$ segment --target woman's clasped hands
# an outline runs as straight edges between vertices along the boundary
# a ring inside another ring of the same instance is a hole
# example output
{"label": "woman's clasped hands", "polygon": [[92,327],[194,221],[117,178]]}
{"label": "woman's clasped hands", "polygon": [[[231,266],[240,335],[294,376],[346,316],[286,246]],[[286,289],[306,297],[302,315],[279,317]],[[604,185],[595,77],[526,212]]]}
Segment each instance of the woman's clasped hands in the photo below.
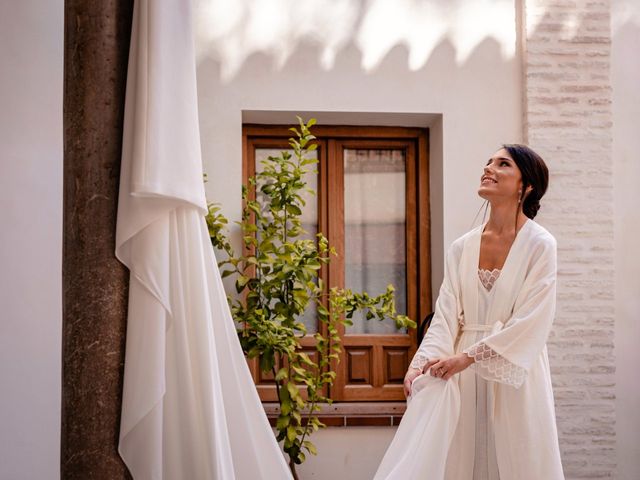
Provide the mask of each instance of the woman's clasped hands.
{"label": "woman's clasped hands", "polygon": [[447,380],[456,374],[464,370],[475,361],[473,357],[470,357],[464,353],[460,353],[449,357],[432,359],[427,362],[423,368],[423,372],[426,373],[430,370],[431,376],[438,377]]}
{"label": "woman's clasped hands", "polygon": [[464,353],[459,353],[452,356],[432,359],[427,362],[422,369],[418,369],[410,368],[405,376],[404,383],[404,390],[405,396],[409,396],[411,391],[411,385],[414,380],[423,373],[446,380],[450,379],[454,375],[464,370],[475,361],[473,357],[470,357]]}

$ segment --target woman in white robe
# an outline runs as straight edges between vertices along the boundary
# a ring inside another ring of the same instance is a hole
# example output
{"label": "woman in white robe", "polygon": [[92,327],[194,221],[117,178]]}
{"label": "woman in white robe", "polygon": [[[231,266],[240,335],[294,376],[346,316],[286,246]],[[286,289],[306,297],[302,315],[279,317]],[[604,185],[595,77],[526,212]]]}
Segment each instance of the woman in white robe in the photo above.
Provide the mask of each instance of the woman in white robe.
{"label": "woman in white robe", "polygon": [[407,410],[376,474],[375,479],[486,480],[564,480],[559,451],[552,389],[546,343],[555,313],[557,264],[555,237],[533,220],[548,184],[548,170],[542,159],[528,147],[521,145],[506,145],[490,158],[483,170],[478,194],[491,204],[490,219],[453,242],[446,255],[444,276],[431,325],[412,361],[405,378],[405,393],[409,394]]}

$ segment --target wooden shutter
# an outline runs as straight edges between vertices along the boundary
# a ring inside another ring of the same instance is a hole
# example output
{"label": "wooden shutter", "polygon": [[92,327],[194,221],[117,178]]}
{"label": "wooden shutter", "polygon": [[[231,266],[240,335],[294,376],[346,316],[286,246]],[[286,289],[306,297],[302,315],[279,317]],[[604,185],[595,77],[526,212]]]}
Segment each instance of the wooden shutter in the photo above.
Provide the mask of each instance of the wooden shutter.
{"label": "wooden shutter", "polygon": [[[345,192],[344,155],[345,149],[391,149],[404,151],[406,184],[405,188],[406,290],[406,313],[410,318],[418,320],[425,310],[419,306],[426,296],[418,294],[428,291],[429,282],[425,272],[421,276],[421,267],[428,266],[428,247],[419,233],[428,233],[428,218],[422,219],[419,213],[426,214],[427,210],[418,208],[421,200],[427,200],[425,189],[428,185],[419,183],[426,180],[426,158],[420,158],[418,152],[421,147],[419,138],[407,139],[345,139],[329,140],[328,147],[329,180],[328,193],[328,210],[334,214],[329,217],[328,229],[329,241],[338,249],[339,257],[330,265],[329,274],[332,285],[351,287],[345,284]],[[330,396],[337,401],[387,401],[404,399],[402,384],[408,364],[416,349],[416,330],[411,330],[407,333],[373,334],[350,334],[342,326],[343,350],[339,363],[334,363],[337,377]],[[377,192],[373,191],[369,194],[374,197]],[[420,253],[425,257],[421,262]],[[369,292],[375,295],[382,292]],[[420,226],[421,221],[426,230]]]}

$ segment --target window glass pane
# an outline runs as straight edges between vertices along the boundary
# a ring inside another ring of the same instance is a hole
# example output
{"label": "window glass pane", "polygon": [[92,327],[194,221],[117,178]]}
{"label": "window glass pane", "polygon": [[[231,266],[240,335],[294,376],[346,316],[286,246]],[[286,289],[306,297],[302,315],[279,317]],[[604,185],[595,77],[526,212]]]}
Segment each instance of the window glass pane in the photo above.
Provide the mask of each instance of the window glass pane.
{"label": "window glass pane", "polygon": [[[406,314],[406,160],[404,150],[350,149],[344,149],[345,245],[345,286],[355,291],[366,291],[373,296],[383,293],[390,282],[396,289],[396,306],[399,313]],[[388,319],[382,322],[375,320],[367,321],[363,314],[355,314],[352,326],[347,327],[347,333],[356,334],[368,333],[379,334],[400,333],[393,321]]]}
{"label": "window glass pane", "polygon": [[[299,193],[306,204],[302,207],[301,226],[306,231],[295,239],[310,239],[315,240],[315,236],[318,230],[318,215],[317,196],[304,190]],[[293,150],[285,148],[279,149],[255,148],[255,166],[256,172],[261,172],[264,167],[262,162],[270,157],[279,157],[283,151],[288,151],[292,156],[292,160],[296,159],[294,158]],[[310,302],[305,311],[302,320],[306,327],[308,334],[312,334],[317,332],[317,323],[316,308],[314,303]],[[309,172],[304,178],[307,183],[307,187],[317,192],[317,174]],[[305,157],[310,158],[317,159],[317,150],[308,153]],[[308,165],[306,168],[310,170],[316,170],[317,164],[315,165]],[[260,201],[262,195],[258,191],[257,200]]]}

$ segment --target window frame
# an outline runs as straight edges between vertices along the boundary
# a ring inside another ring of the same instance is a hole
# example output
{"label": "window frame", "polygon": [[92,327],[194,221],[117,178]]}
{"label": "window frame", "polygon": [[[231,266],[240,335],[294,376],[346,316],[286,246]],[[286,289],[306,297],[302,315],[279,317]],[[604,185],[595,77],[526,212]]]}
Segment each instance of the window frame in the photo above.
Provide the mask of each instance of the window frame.
{"label": "window frame", "polygon": [[[318,228],[341,253],[344,243],[344,202],[341,209],[329,204],[343,200],[344,173],[338,164],[342,159],[340,148],[406,148],[407,153],[406,235],[407,245],[407,314],[419,323],[432,311],[431,290],[428,130],[414,127],[362,126],[335,126],[315,125],[312,130],[318,140]],[[331,391],[334,402],[328,410],[329,416],[342,418],[344,426],[353,423],[359,412],[366,412],[366,418],[382,415],[393,425],[404,410],[404,397],[402,393],[402,382],[373,389],[351,388],[345,384],[346,349],[343,350],[339,364],[331,364],[339,375]],[[255,174],[255,148],[287,148],[291,125],[244,124],[242,128],[242,183],[246,184],[249,177]],[[277,415],[277,404],[269,403],[276,401],[275,388],[269,385],[269,377],[260,374],[256,359],[248,361],[259,393],[269,416]],[[344,265],[343,256],[333,258],[328,268],[324,265],[320,273],[328,285],[342,286],[344,282]],[[367,345],[367,338],[380,336],[375,334],[346,335],[341,325],[340,332],[345,346]],[[406,341],[397,341],[406,351],[406,357],[400,360],[407,363],[418,348],[416,330],[411,330],[408,336],[409,344],[407,349]],[[379,385],[384,374],[379,351],[371,374]],[[313,337],[302,339],[303,346],[313,351]],[[329,181],[328,172],[337,170],[343,173]],[[339,214],[329,216],[331,208]],[[333,421],[328,424],[336,425],[341,423]],[[248,192],[251,199],[255,192]],[[379,419],[372,424],[380,424]],[[322,331],[322,323],[318,327]]]}

